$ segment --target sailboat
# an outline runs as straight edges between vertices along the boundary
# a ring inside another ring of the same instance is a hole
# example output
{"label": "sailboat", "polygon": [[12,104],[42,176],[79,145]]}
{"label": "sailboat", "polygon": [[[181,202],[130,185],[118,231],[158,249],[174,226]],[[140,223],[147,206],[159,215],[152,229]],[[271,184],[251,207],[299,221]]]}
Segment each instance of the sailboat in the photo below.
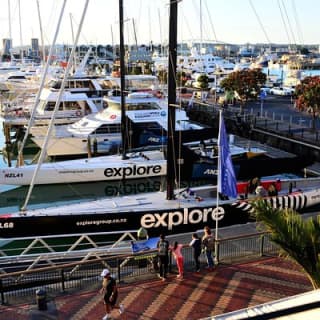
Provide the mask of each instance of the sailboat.
{"label": "sailboat", "polygon": [[[117,196],[63,205],[4,214],[0,216],[0,238],[12,238],[36,236],[83,234],[116,231],[138,230],[141,226],[147,229],[150,236],[156,236],[161,233],[174,234],[195,231],[207,225],[213,228],[218,219],[220,227],[235,224],[248,223],[253,211],[252,202],[258,199],[262,199],[275,207],[282,208],[290,208],[301,211],[319,204],[320,198],[319,178],[276,180],[261,181],[253,193],[248,183],[236,183],[230,164],[230,154],[227,147],[227,143],[222,139],[220,150],[219,181],[218,185],[209,185],[173,190],[171,199],[168,190],[147,193],[116,197]],[[262,189],[269,189],[270,185],[276,188],[276,195],[268,195],[256,194]],[[222,136],[226,136],[225,132]]]}
{"label": "sailboat", "polygon": [[[172,234],[190,232],[200,229],[206,225],[214,227],[218,219],[220,227],[229,225],[249,222],[253,208],[251,203],[259,198],[279,208],[291,208],[299,211],[313,206],[320,203],[319,178],[275,181],[265,181],[259,185],[255,192],[271,185],[276,186],[276,194],[267,196],[250,192],[248,185],[236,183],[230,162],[230,154],[226,140],[226,132],[219,132],[219,185],[208,185],[191,188],[175,189],[174,184],[175,167],[180,163],[174,148],[174,130],[168,130],[167,190],[142,194],[118,197],[113,197],[58,206],[31,210],[26,209],[19,212],[5,214],[0,216],[0,238],[12,238],[33,236],[82,234],[113,231],[137,230],[141,227],[147,228],[149,236],[156,236],[161,233]],[[171,76],[170,71],[175,70],[177,7],[177,0],[170,0],[170,23],[169,52],[173,53],[169,60],[169,80]],[[175,102],[175,86],[174,81],[169,81],[169,105],[170,109],[168,123],[175,123],[174,119],[175,113],[170,103]],[[220,130],[224,130],[223,117],[220,116]],[[120,13],[122,9],[122,1],[120,0],[119,5]]]}

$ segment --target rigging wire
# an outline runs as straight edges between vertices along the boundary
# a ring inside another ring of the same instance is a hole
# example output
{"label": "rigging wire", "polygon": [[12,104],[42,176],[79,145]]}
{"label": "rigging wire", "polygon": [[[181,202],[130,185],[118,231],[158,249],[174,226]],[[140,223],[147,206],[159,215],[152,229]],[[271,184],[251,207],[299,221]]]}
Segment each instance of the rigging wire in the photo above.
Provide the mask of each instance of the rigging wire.
{"label": "rigging wire", "polygon": [[[55,116],[58,110],[65,86],[66,78],[70,71],[72,65],[72,61],[75,53],[81,31],[88,6],[90,0],[86,0],[82,14],[81,19],[80,25],[78,29],[75,41],[73,45],[71,53],[69,58],[67,67],[65,71],[64,76],[58,96],[55,105],[52,116],[47,131],[47,135],[42,147],[38,164],[33,174],[29,189],[24,203],[20,210],[23,215],[25,210],[26,212],[28,202],[29,202],[36,177],[41,166],[43,160],[46,154],[46,148],[48,144],[51,133],[53,129]],[[60,17],[62,17],[66,2],[65,0],[62,8]],[[59,27],[57,28],[56,35],[57,35]],[[60,28],[60,22],[59,25]]]}
{"label": "rigging wire", "polygon": [[[188,35],[189,34],[191,35],[191,39],[194,39],[194,35],[193,34],[191,26],[190,28],[189,20],[185,14],[183,8],[183,7],[182,5],[180,10],[179,11],[179,15],[181,11],[182,19],[180,19],[186,22],[184,22],[188,31]],[[180,29],[182,29],[181,27]]]}
{"label": "rigging wire", "polygon": [[298,38],[299,42],[302,44],[304,44],[304,40],[302,31],[301,26],[299,21],[297,12],[295,2],[295,0],[292,0],[292,5],[294,16],[295,21],[297,30]]}
{"label": "rigging wire", "polygon": [[208,15],[209,20],[211,27],[214,37],[215,42],[218,42],[217,37],[214,26],[212,20],[211,16],[207,3],[207,1],[205,1],[205,4]]}
{"label": "rigging wire", "polygon": [[281,5],[280,0],[277,0],[279,9],[280,11],[281,16],[283,24],[284,24],[284,27],[288,40],[289,45],[291,42],[292,44],[290,37],[287,27],[284,17],[281,7]]}
{"label": "rigging wire", "polygon": [[271,44],[271,42],[264,27],[260,18],[252,2],[252,0],[249,0],[249,2],[254,13],[257,19],[264,34],[268,43]]}
{"label": "rigging wire", "polygon": [[281,0],[283,8],[284,8],[284,11],[287,19],[288,25],[289,30],[291,34],[293,40],[293,44],[296,49],[296,41],[293,30],[291,24],[288,14],[285,4],[283,0]]}

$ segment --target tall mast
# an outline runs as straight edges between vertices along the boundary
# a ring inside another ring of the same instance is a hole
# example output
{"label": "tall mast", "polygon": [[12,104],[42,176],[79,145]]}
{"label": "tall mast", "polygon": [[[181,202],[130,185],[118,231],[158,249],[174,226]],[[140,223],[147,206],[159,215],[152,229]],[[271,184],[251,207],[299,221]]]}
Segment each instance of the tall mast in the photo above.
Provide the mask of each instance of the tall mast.
{"label": "tall mast", "polygon": [[112,46],[112,57],[114,63],[115,60],[115,50],[114,39],[112,25],[111,26],[111,32]]}
{"label": "tall mast", "polygon": [[160,11],[158,8],[159,27],[160,35],[160,54],[161,58],[163,54],[163,44],[162,33],[161,22]]}
{"label": "tall mast", "polygon": [[12,39],[12,35],[11,22],[11,13],[10,0],[8,0],[8,7],[9,23],[9,39],[13,40]]}
{"label": "tall mast", "polygon": [[132,19],[133,27],[135,42],[136,50],[138,50],[137,36],[136,31],[134,18]]}
{"label": "tall mast", "polygon": [[42,26],[42,22],[41,18],[40,9],[39,0],[37,0],[37,9],[39,22],[40,32],[41,39],[42,51],[42,62],[44,65],[45,61],[45,50],[44,39]]}
{"label": "tall mast", "polygon": [[204,70],[204,62],[202,57],[203,47],[203,37],[202,20],[202,0],[200,0],[200,48],[199,52],[201,61],[201,71],[203,74]]}
{"label": "tall mast", "polygon": [[125,106],[125,65],[124,61],[125,53],[124,47],[123,28],[124,21],[123,16],[123,0],[119,0],[119,20],[120,42],[120,86],[121,100],[121,127],[122,149],[122,158],[125,159],[126,157],[126,127]]}
{"label": "tall mast", "polygon": [[167,157],[167,199],[171,201],[174,197],[175,163],[176,163],[175,156],[174,148],[175,126],[176,121],[175,120],[176,88],[176,81],[177,49],[177,0],[170,0],[169,27],[169,39],[168,72],[168,134]]}
{"label": "tall mast", "polygon": [[22,33],[21,16],[21,7],[20,0],[18,2],[18,6],[19,20],[20,42],[20,57],[22,63],[23,61],[24,55],[23,50],[23,46]]}
{"label": "tall mast", "polygon": [[12,61],[12,52],[11,48],[12,50],[13,41],[12,37],[11,20],[11,13],[10,0],[8,0],[8,7],[9,23],[9,40],[10,38],[9,42],[10,48],[9,46],[10,53],[9,51],[10,55],[10,61]]}

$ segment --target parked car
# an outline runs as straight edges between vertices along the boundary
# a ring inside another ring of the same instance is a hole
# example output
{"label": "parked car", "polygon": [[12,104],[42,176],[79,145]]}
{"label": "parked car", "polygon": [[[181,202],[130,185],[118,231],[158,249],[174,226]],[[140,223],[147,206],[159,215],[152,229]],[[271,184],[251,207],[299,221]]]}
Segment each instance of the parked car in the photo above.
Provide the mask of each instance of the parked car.
{"label": "parked car", "polygon": [[260,94],[263,90],[266,94],[270,94],[270,92],[271,88],[269,87],[261,87],[260,90]]}
{"label": "parked car", "polygon": [[210,93],[213,94],[216,92],[217,93],[224,93],[224,89],[218,86],[217,87],[213,87],[210,89]]}
{"label": "parked car", "polygon": [[283,87],[274,87],[270,89],[270,94],[273,95],[289,96],[293,94],[294,90],[294,89]]}

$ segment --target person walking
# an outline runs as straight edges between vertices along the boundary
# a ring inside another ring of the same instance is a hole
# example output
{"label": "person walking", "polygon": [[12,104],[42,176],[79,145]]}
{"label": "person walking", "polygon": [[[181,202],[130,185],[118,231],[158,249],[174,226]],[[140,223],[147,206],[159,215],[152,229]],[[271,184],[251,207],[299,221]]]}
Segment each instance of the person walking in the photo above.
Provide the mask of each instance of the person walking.
{"label": "person walking", "polygon": [[[102,319],[104,320],[111,319],[111,313],[112,309],[116,307],[116,304],[118,296],[118,290],[115,279],[111,276],[110,271],[107,269],[103,269],[101,273],[101,277],[103,277],[102,286],[101,290],[100,288],[100,293],[105,295],[104,296],[104,302],[106,313],[106,314]],[[121,303],[118,308],[119,308],[119,312],[121,315],[124,311],[124,307]]]}
{"label": "person walking", "polygon": [[181,280],[183,279],[184,273],[184,258],[181,251],[183,247],[183,245],[177,243],[179,242],[175,241],[173,246],[170,246],[170,249],[176,261],[178,272],[177,278]]}
{"label": "person walking", "polygon": [[201,252],[202,247],[201,242],[201,241],[199,238],[197,233],[193,233],[192,235],[192,239],[190,243],[189,242],[189,246],[193,248],[193,257],[194,259],[196,272],[199,272],[200,270],[200,263],[199,259]]}
{"label": "person walking", "polygon": [[202,242],[206,256],[207,260],[207,269],[212,270],[214,266],[213,256],[212,255],[214,251],[214,247],[215,243],[214,242],[214,238],[211,232],[211,230],[207,225],[204,229],[204,234],[202,238]]}
{"label": "person walking", "polygon": [[160,238],[157,244],[158,253],[159,271],[159,276],[164,282],[166,279],[168,270],[169,258],[169,243],[165,238],[164,234],[162,234],[161,233]]}

